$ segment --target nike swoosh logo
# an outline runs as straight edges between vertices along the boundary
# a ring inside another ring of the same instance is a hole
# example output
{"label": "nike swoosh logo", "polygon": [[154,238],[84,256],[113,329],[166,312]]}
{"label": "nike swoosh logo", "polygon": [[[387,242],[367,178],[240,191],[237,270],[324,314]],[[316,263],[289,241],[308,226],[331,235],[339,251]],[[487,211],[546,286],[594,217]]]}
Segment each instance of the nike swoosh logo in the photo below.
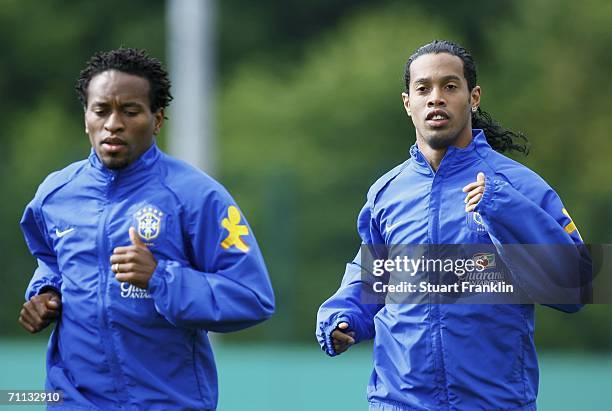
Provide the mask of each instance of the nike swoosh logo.
{"label": "nike swoosh logo", "polygon": [[400,222],[396,222],[392,224],[386,224],[385,229],[386,227],[386,232],[388,232],[400,224],[402,223]]}
{"label": "nike swoosh logo", "polygon": [[66,230],[62,231],[60,231],[56,228],[55,232],[57,237],[59,238],[63,237],[68,234],[75,230],[73,229],[75,228],[70,228]]}

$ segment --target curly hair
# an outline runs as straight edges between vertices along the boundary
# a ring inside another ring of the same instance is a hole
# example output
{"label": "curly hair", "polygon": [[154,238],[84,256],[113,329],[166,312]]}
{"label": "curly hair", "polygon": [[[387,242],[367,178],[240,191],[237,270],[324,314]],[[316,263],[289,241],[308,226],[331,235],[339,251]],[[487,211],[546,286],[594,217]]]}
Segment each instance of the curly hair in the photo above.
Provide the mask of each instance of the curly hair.
{"label": "curly hair", "polygon": [[79,100],[85,108],[87,105],[87,94],[89,83],[94,76],[108,70],[117,70],[126,73],[142,77],[148,80],[150,87],[149,95],[150,99],[150,108],[152,112],[156,112],[160,109],[166,108],[173,98],[170,92],[171,83],[167,72],[163,67],[160,61],[155,58],[149,56],[145,50],[122,47],[118,49],[94,54],[87,63],[86,67],[81,71],[77,80],[75,88],[77,92]]}
{"label": "curly hair", "polygon": [[[478,107],[477,111],[472,113],[472,127],[483,130],[488,142],[495,151],[502,152],[514,151],[527,155],[529,152],[529,146],[527,137],[522,133],[505,129],[501,124],[492,118],[490,114]],[[447,53],[460,58],[463,63],[464,76],[467,82],[469,90],[473,90],[477,83],[476,65],[472,56],[466,49],[452,42],[445,40],[436,40],[419,48],[410,56],[405,66],[404,74],[406,93],[409,94],[410,74],[410,66],[414,60],[423,55],[430,54]]]}

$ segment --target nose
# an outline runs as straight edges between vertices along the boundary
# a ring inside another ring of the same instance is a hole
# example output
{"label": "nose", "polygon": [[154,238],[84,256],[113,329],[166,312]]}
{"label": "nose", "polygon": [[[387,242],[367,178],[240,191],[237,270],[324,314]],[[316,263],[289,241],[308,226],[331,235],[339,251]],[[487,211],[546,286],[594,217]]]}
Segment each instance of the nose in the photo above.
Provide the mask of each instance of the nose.
{"label": "nose", "polygon": [[114,111],[109,115],[104,125],[105,130],[106,130],[112,134],[116,134],[117,131],[122,131],[125,127],[120,114]]}
{"label": "nose", "polygon": [[442,92],[439,87],[434,87],[429,95],[429,97],[427,101],[427,106],[431,108],[432,107],[445,106],[446,102],[444,96]]}

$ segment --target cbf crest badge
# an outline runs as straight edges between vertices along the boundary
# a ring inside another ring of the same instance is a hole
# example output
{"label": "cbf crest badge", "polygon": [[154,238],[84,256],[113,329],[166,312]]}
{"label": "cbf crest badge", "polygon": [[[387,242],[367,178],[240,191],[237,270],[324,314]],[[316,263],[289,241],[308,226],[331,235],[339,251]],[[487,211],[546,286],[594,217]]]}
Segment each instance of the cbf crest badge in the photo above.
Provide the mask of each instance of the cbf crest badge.
{"label": "cbf crest badge", "polygon": [[148,205],[138,210],[134,215],[135,224],[138,235],[145,241],[150,241],[158,237],[162,228],[164,213],[154,206]]}
{"label": "cbf crest badge", "polygon": [[485,224],[481,215],[477,212],[470,212],[466,214],[467,225],[470,230],[476,232],[480,235],[487,235],[487,230]]}

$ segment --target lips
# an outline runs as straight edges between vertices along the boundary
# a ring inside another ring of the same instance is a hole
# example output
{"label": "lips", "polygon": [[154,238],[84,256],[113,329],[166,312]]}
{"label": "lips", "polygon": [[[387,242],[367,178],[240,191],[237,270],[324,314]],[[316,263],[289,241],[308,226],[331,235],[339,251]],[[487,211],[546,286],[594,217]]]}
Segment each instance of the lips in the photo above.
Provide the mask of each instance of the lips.
{"label": "lips", "polygon": [[124,145],[126,144],[125,141],[120,138],[116,137],[109,137],[102,140],[102,144],[120,145]]}
{"label": "lips", "polygon": [[109,137],[111,138],[106,138],[102,140],[101,144],[104,150],[110,153],[116,153],[122,151],[126,146],[126,142],[123,140],[119,138],[115,137]]}
{"label": "lips", "polygon": [[443,110],[438,109],[432,111],[427,114],[426,119],[427,120],[442,120],[446,119],[447,120],[449,119],[449,115]]}
{"label": "lips", "polygon": [[450,117],[444,110],[437,109],[429,112],[426,117],[426,121],[430,126],[434,128],[441,127],[445,126],[449,121]]}

